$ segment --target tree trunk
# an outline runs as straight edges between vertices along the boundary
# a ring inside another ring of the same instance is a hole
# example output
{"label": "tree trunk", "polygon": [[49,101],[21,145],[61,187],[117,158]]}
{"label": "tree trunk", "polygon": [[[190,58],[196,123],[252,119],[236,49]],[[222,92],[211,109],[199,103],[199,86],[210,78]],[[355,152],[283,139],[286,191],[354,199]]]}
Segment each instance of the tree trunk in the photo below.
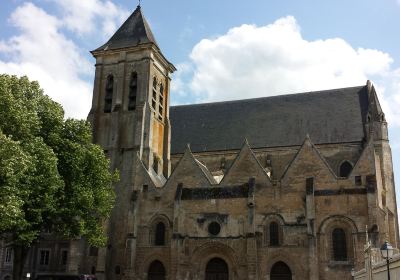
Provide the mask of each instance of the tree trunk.
{"label": "tree trunk", "polygon": [[24,267],[27,257],[29,249],[30,248],[18,245],[14,245],[13,248],[13,280],[23,280],[23,271]]}

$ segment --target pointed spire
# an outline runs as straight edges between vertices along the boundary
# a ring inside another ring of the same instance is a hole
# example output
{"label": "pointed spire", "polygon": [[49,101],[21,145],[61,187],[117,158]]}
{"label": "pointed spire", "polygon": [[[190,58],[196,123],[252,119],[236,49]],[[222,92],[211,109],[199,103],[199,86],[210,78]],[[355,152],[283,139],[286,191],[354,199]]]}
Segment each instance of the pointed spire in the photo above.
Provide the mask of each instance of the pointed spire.
{"label": "pointed spire", "polygon": [[154,44],[158,49],[158,45],[156,41],[148,23],[143,15],[141,9],[140,2],[139,0],[139,4],[135,10],[131,15],[122,25],[109,40],[106,44],[105,44],[94,51],[110,50],[124,48],[133,47],[144,44]]}

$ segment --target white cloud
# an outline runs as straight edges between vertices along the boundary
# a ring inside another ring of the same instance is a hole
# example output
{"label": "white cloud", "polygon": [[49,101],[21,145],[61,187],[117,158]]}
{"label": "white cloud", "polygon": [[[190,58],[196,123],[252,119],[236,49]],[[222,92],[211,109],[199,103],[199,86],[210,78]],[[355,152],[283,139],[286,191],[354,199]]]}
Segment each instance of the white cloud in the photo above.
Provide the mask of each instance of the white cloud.
{"label": "white cloud", "polygon": [[79,50],[75,44],[69,40],[59,30],[63,23],[55,17],[48,14],[43,10],[31,3],[26,3],[16,9],[11,16],[10,21],[19,30],[19,34],[6,41],[0,41],[0,53],[3,53],[9,60],[0,61],[0,73],[5,73],[19,75],[27,75],[30,79],[39,81],[46,94],[63,105],[68,117],[85,118],[90,107],[92,84],[85,81],[80,77],[92,73],[93,69],[90,63],[81,55]]}
{"label": "white cloud", "polygon": [[119,24],[129,16],[129,12],[123,8],[116,5],[112,1],[92,0],[52,0],[60,6],[63,12],[63,22],[67,28],[82,35],[86,35],[95,31],[96,33],[108,38],[115,31]]}
{"label": "white cloud", "polygon": [[[375,84],[380,102],[381,106],[382,106],[390,126],[400,126],[400,112],[398,108],[400,108],[400,69],[395,69],[385,74],[377,80],[377,83]],[[396,130],[396,134],[398,133]]]}
{"label": "white cloud", "polygon": [[193,72],[192,65],[189,63],[181,63],[176,65],[178,71],[173,74],[172,79],[171,87],[171,91],[179,95],[179,97],[187,97],[187,92],[185,92],[185,84],[184,80],[187,79],[188,76],[192,75],[192,70]]}
{"label": "white cloud", "polygon": [[[324,40],[308,41],[303,38],[294,17],[288,16],[266,26],[244,25],[231,29],[224,35],[211,39],[205,39],[199,42],[193,49],[190,57],[194,70],[193,78],[186,87],[197,95],[197,102],[202,102],[239,99],[273,95],[360,85],[365,84],[367,79],[375,80],[380,84],[394,83],[381,94],[386,99],[381,102],[387,105],[396,100],[400,106],[400,95],[394,95],[396,86],[398,91],[400,78],[391,69],[392,58],[386,53],[377,50],[360,48],[356,49],[342,39],[336,38]],[[394,114],[395,110],[387,109],[389,118],[398,118]]]}
{"label": "white cloud", "polygon": [[0,62],[0,73],[5,73],[19,75],[26,75],[32,80],[37,80],[48,95],[63,105],[67,117],[86,118],[90,106],[93,86],[92,81],[94,70],[90,62],[82,54],[88,50],[80,50],[71,38],[67,38],[64,32],[66,28],[77,34],[87,36],[93,35],[105,37],[101,40],[109,38],[123,20],[127,18],[130,13],[108,0],[50,0],[60,8],[61,15],[52,15],[32,3],[24,3],[13,12],[8,21],[18,29],[18,34],[6,40],[0,40],[0,52],[3,58]]}

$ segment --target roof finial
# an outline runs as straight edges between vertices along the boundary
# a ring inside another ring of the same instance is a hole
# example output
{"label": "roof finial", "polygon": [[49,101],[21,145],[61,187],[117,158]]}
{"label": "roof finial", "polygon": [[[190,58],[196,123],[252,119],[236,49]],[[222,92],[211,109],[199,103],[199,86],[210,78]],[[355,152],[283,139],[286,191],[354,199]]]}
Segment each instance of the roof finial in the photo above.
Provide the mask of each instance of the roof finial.
{"label": "roof finial", "polygon": [[141,0],[138,0],[138,7],[142,6],[141,5]]}

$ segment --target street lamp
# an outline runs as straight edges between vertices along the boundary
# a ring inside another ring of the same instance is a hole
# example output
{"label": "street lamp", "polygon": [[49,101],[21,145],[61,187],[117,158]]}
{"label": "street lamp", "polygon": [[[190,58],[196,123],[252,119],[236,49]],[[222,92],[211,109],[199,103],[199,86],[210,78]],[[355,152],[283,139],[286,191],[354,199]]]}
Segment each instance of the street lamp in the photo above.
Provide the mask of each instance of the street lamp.
{"label": "street lamp", "polygon": [[380,249],[382,257],[385,259],[386,259],[387,268],[388,280],[390,280],[390,273],[389,266],[389,262],[392,257],[393,253],[393,248],[388,241],[385,241],[383,245],[382,245]]}

